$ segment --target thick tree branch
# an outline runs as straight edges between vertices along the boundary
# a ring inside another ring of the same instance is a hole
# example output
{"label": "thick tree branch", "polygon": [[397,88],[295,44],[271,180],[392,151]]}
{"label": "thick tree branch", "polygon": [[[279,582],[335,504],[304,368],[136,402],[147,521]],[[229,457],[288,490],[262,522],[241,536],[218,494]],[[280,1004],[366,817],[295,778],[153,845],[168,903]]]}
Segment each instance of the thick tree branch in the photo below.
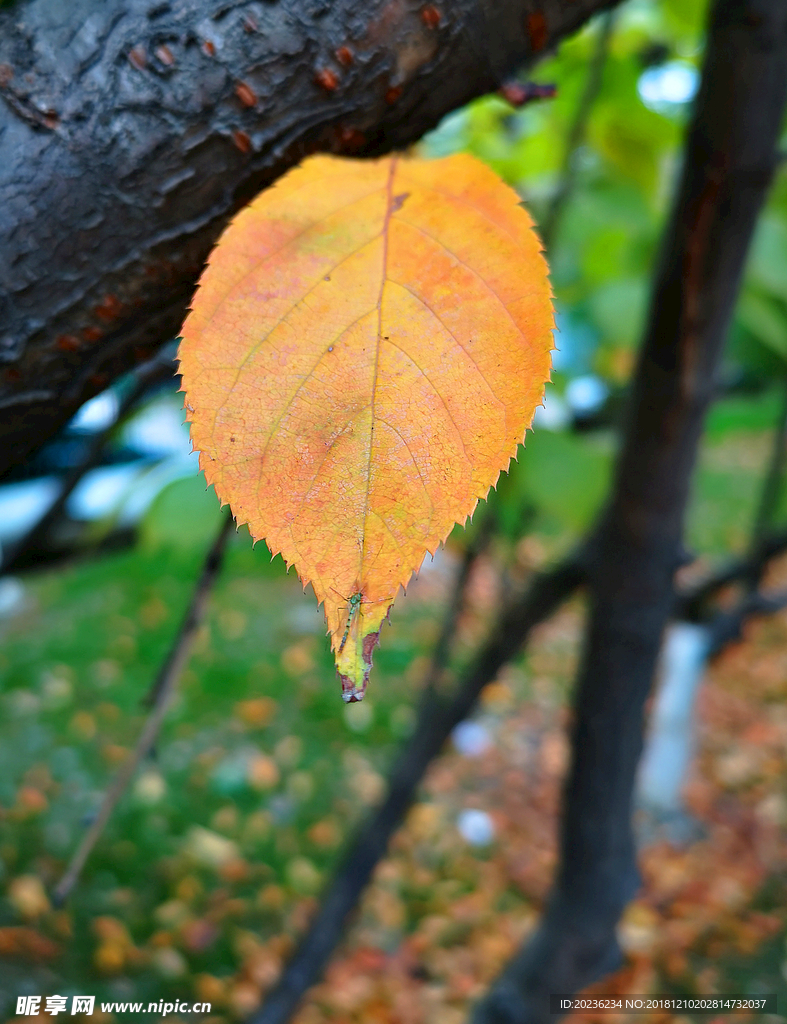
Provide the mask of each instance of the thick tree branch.
{"label": "thick tree branch", "polygon": [[590,614],[579,672],[572,739],[573,759],[566,785],[559,874],[540,928],[475,1010],[474,1024],[520,1024],[550,1021],[549,993],[573,993],[617,967],[621,958],[614,931],[622,909],[639,887],[631,820],[633,784],[642,744],[643,715],[664,628],[674,601],[673,576],[680,559],[683,519],[696,451],[752,232],[775,168],[777,144],[787,97],[787,5],[766,0],[716,0],[713,6],[702,82],[688,139],[681,181],[663,246],[644,343],[635,377],[630,415],[610,504],[602,519],[589,575]]}
{"label": "thick tree branch", "polygon": [[417,0],[79,0],[21,0],[0,14],[0,472],[26,457],[96,391],[178,333],[198,275],[222,228],[241,205],[308,153],[318,149],[372,156],[411,144],[450,110],[499,87],[512,72],[536,59],[614,0],[463,0],[427,5]]}

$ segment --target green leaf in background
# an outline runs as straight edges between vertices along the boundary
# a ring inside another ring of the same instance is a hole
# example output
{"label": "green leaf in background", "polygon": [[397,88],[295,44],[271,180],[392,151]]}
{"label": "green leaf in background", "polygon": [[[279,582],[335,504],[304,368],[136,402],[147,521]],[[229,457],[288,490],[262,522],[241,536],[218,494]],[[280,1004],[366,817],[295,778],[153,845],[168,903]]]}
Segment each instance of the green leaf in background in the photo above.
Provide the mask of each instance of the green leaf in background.
{"label": "green leaf in background", "polygon": [[729,397],[716,402],[710,410],[705,426],[705,439],[712,441],[720,440],[728,434],[744,431],[754,432],[769,431],[777,420],[783,400],[780,390],[774,388],[761,395],[753,396],[749,395]]}
{"label": "green leaf in background", "polygon": [[747,270],[747,280],[758,286],[762,290],[787,301],[787,274],[785,270],[785,262],[787,251],[787,222],[783,209],[772,209],[761,216],[752,244]]}
{"label": "green leaf in background", "polygon": [[747,289],[741,295],[737,309],[737,318],[748,331],[780,357],[787,360],[787,316],[779,304],[766,296]]}
{"label": "green leaf in background", "polygon": [[527,458],[523,462],[524,476],[528,493],[537,509],[553,517],[565,528],[577,535],[585,530],[598,510],[608,489],[612,465],[612,449],[599,438],[573,434],[536,430],[527,440]]}
{"label": "green leaf in background", "polygon": [[614,280],[600,288],[591,296],[589,304],[596,324],[607,342],[621,347],[632,348],[637,344],[642,330],[647,300],[647,282],[641,278]]}
{"label": "green leaf in background", "polygon": [[174,481],[166,487],[155,499],[140,525],[140,540],[144,549],[149,550],[166,547],[191,548],[202,550],[208,545],[218,529],[221,515],[213,487],[206,488],[204,479],[201,474]]}

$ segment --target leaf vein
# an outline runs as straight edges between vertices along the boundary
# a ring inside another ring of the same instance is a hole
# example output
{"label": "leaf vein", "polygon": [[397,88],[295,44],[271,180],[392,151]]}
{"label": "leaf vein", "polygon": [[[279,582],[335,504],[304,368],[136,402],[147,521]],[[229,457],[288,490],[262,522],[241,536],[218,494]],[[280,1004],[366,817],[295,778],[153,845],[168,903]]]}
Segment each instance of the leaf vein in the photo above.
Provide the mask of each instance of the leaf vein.
{"label": "leaf vein", "polygon": [[416,186],[419,190],[432,192],[450,201],[474,211],[489,224],[508,237],[518,249],[523,250],[521,242],[506,228],[492,218],[483,210],[467,200],[459,196],[444,191],[432,185],[428,185],[419,181]]}
{"label": "leaf vein", "polygon": [[[377,186],[365,194],[337,207],[318,219],[310,223],[295,235],[290,238],[280,247],[257,262],[244,274],[238,280],[231,283],[214,309],[214,313],[223,304],[236,288],[240,287],[246,280],[273,259],[281,254],[291,245],[310,231],[320,226],[333,216],[346,210],[368,198],[376,192],[382,190]],[[215,248],[214,253],[223,246],[221,241]]]}
{"label": "leaf vein", "polygon": [[[406,438],[401,433],[398,428],[388,421],[380,417],[379,422],[383,424],[393,431],[400,439],[404,445],[420,478],[432,512],[434,514],[435,508],[424,477]],[[432,520],[432,515],[429,516],[429,525]]]}
{"label": "leaf vein", "polygon": [[[261,350],[273,332],[284,323],[288,323],[287,319],[291,313],[313,293],[320,284],[322,279],[313,284],[308,290],[298,297],[282,316],[272,325],[264,337],[254,345],[238,366],[237,372],[234,380],[227,390],[227,397],[222,404],[217,407],[214,420],[215,427],[215,419],[228,402],[232,393],[240,378],[241,374],[249,361]],[[334,271],[348,260],[357,255],[365,248],[377,241],[380,236],[379,233],[348,254],[330,268]],[[350,326],[352,326],[371,311],[366,309]],[[335,340],[342,336],[348,328],[344,328]]]}
{"label": "leaf vein", "polygon": [[378,378],[382,330],[382,302],[387,276],[389,228],[392,214],[393,190],[393,181],[398,161],[395,155],[391,160],[387,184],[386,210],[382,230],[383,246],[381,276],[377,302],[378,325],[372,381],[372,391],[369,444],[367,467],[366,491],[364,501],[364,526],[359,568],[359,575],[363,567],[366,549],[366,531],[365,524],[369,511],[369,502],[372,456],[374,441],[375,404]]}
{"label": "leaf vein", "polygon": [[402,217],[396,217],[399,223],[406,224],[429,239],[466,269],[483,284],[490,294],[496,298],[505,314],[528,347],[532,347],[526,336],[513,317],[502,298],[483,276],[472,266],[462,259],[442,241],[420,226]]}
{"label": "leaf vein", "polygon": [[428,302],[408,285],[398,281],[391,282],[409,293],[426,309],[430,312],[435,319],[447,332],[460,350],[465,353],[484,383],[494,401],[503,408],[505,418],[507,411],[505,404],[497,395],[473,355],[447,326]]}
{"label": "leaf vein", "polygon": [[463,435],[446,402],[442,394],[426,372],[413,357],[398,344],[388,339],[388,344],[402,352],[413,364],[419,371],[431,387],[435,394],[441,401],[455,429],[463,450],[465,460],[470,466],[472,472],[472,462],[468,456],[466,446]]}

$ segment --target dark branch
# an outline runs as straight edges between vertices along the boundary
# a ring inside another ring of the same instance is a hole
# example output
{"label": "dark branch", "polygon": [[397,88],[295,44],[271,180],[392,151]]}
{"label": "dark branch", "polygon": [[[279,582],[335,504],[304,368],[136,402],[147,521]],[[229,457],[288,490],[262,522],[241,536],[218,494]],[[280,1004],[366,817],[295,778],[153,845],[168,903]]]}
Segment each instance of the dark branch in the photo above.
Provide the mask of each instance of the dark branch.
{"label": "dark branch", "polygon": [[59,906],[68,898],[92,850],[101,836],[116,805],[126,790],[139,765],[153,747],[175,691],[176,685],[190,655],[196,633],[203,619],[212,587],[220,571],[226,544],[233,521],[231,516],[227,513],[207,556],[183,621],[148,697],[148,701],[152,706],[134,750],[120,769],[112,785],[105,796],[97,816],[84,836],[65,873],[53,892],[53,902]]}
{"label": "dark branch", "polygon": [[10,547],[0,566],[0,573],[7,574],[27,566],[30,560],[44,544],[52,529],[64,514],[66,503],[80,482],[89,471],[96,467],[113,432],[149,390],[157,384],[174,378],[176,371],[174,360],[163,353],[135,370],[128,389],[120,402],[117,414],[112,423],[103,430],[95,434],[87,446],[82,460],[72,468],[63,480],[60,491],[51,505],[40,518],[18,542]]}
{"label": "dark branch", "polygon": [[614,25],[614,11],[609,11],[601,18],[594,53],[590,65],[584,91],[569,130],[564,158],[556,189],[540,227],[543,243],[547,250],[553,246],[562,213],[575,187],[577,174],[577,154],[584,141],[591,112],[602,86],[603,75]]}
{"label": "dark branch", "polygon": [[0,15],[0,471],[19,462],[62,425],[85,400],[178,333],[198,276],[221,231],[240,206],[308,153],[319,150],[371,156],[410,145],[454,108],[495,89],[616,0],[501,0],[458,0],[435,8],[418,0],[277,0],[175,0],[167,5],[154,0],[22,0]]}
{"label": "dark branch", "polygon": [[759,616],[773,614],[787,606],[787,592],[783,591],[773,594],[749,593],[730,611],[717,613],[709,624],[710,635],[708,657],[716,657],[727,645],[741,640],[743,627],[749,619]]}
{"label": "dark branch", "polygon": [[787,96],[787,5],[763,0],[716,0],[712,9],[702,81],[686,146],[682,175],[657,270],[648,325],[635,376],[629,419],[609,505],[601,521],[588,577],[590,612],[578,678],[572,734],[573,759],[565,788],[558,875],[541,926],[474,1011],[474,1024],[535,1024],[550,1021],[549,993],[574,993],[614,969],[621,960],[615,929],[621,913],[640,885],[630,816],[634,782],[643,740],[644,705],[650,689],[663,632],[674,604],[673,575],[681,560],[683,520],[703,419],[713,394],[719,362],[752,233],[776,166],[776,152]]}
{"label": "dark branch", "polygon": [[753,527],[749,551],[749,558],[754,567],[746,577],[746,582],[750,589],[755,590],[759,585],[766,561],[762,554],[776,513],[783,484],[785,461],[787,454],[787,385],[782,396],[782,405],[774,433],[771,454],[765,476]]}
{"label": "dark branch", "polygon": [[342,864],[330,882],[316,915],[279,981],[262,1006],[249,1020],[249,1024],[286,1024],[310,986],[319,978],[344,929],[348,917],[355,907],[377,864],[385,854],[390,839],[413,800],[418,786],[430,761],[439,753],[455,726],[471,713],[482,689],[518,651],[533,628],[548,617],[582,583],[583,570],[580,556],[575,556],[553,570],[536,577],[524,597],[504,611],[493,634],[459,684],[451,700],[441,699],[431,687],[425,690],[414,735],[402,749],[389,777],[386,799],[366,823],[346,854]]}
{"label": "dark branch", "polygon": [[700,621],[707,616],[707,604],[720,590],[729,585],[749,578],[753,575],[760,577],[767,563],[787,550],[787,531],[780,531],[764,537],[754,553],[732,559],[706,579],[678,594],[673,614],[674,618],[689,621]]}

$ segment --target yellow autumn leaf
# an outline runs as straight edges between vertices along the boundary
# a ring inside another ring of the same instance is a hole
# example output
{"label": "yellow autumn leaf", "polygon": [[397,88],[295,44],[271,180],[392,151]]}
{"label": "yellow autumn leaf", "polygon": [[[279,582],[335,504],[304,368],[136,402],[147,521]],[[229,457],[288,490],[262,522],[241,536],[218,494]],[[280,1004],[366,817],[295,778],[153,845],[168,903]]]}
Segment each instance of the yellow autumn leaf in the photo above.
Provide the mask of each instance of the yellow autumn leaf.
{"label": "yellow autumn leaf", "polygon": [[546,265],[531,220],[514,191],[474,157],[458,155],[432,162],[395,156],[367,162],[324,156],[311,157],[246,207],[224,233],[204,272],[183,330],[180,363],[193,442],[208,481],[242,524],[295,568],[323,605],[346,702],[363,698],[380,629],[399,589],[496,482],[522,442],[549,375],[554,321]]}

